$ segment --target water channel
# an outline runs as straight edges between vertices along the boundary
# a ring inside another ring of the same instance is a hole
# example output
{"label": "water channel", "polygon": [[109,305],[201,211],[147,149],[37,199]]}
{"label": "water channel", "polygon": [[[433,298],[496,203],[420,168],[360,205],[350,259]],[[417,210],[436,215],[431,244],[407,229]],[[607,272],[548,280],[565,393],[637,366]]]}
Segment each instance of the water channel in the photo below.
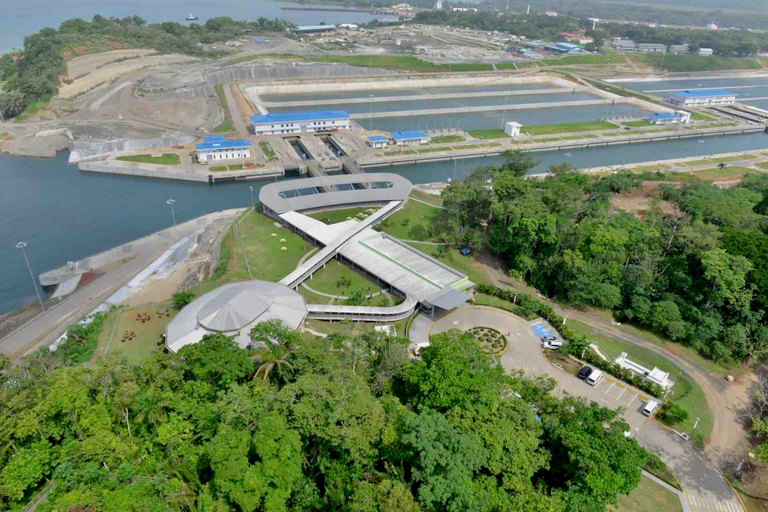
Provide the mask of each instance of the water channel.
{"label": "water channel", "polygon": [[[63,152],[53,159],[38,159],[0,155],[0,178],[4,184],[0,192],[0,281],[0,314],[35,301],[35,295],[23,258],[14,245],[22,240],[29,244],[26,250],[35,274],[110,248],[169,226],[173,220],[165,200],[173,197],[177,221],[181,222],[217,210],[247,206],[250,202],[250,186],[254,187],[254,198],[268,180],[216,184],[212,186],[196,183],[80,172],[75,166],[67,165],[67,153]],[[703,145],[692,139],[643,144],[602,147],[564,152],[535,153],[535,157],[541,161],[534,172],[544,172],[550,164],[567,161],[578,167],[623,164],[659,159],[693,156],[744,150],[768,148],[768,135],[760,134],[710,138]],[[498,156],[476,159],[376,168],[370,172],[396,172],[416,183],[434,182],[462,176],[475,167],[500,163]]]}

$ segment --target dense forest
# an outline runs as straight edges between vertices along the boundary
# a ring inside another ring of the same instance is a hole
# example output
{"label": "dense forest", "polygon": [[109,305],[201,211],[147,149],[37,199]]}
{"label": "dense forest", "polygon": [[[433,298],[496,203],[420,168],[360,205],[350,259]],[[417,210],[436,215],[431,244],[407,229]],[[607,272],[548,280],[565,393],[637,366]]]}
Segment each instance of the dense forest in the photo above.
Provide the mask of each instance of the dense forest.
{"label": "dense forest", "polygon": [[[577,306],[610,308],[619,320],[634,322],[694,348],[706,357],[719,361],[742,361],[765,352],[768,347],[768,327],[765,323],[768,296],[768,175],[747,176],[740,186],[722,189],[705,182],[660,185],[650,209],[641,217],[614,207],[611,198],[640,188],[643,177],[626,171],[595,179],[564,164],[551,167],[552,177],[539,180],[524,179],[525,172],[536,164],[527,153],[510,152],[505,166],[478,169],[464,181],[453,181],[443,194],[446,210],[439,226],[445,238],[457,246],[487,247],[506,261],[514,275],[520,276],[547,295]],[[664,179],[663,175],[651,174],[646,179]]]}
{"label": "dense forest", "polygon": [[754,55],[761,50],[768,50],[768,33],[758,33],[743,31],[725,31],[721,32],[641,26],[632,24],[602,23],[593,30],[592,23],[587,20],[564,16],[552,17],[541,15],[528,15],[513,14],[500,16],[493,12],[462,12],[426,11],[416,15],[412,22],[416,23],[462,27],[491,31],[501,31],[531,39],[540,39],[554,41],[560,39],[559,32],[573,31],[583,28],[599,42],[618,36],[632,39],[638,43],[689,44],[694,52],[700,47],[712,47],[716,55],[725,57]]}
{"label": "dense forest", "polygon": [[159,354],[139,365],[114,356],[84,365],[61,364],[62,357],[41,351],[0,376],[0,509],[17,510],[50,480],[56,483],[47,500],[37,511],[325,511],[486,511],[597,512],[637,486],[648,453],[623,434],[630,428],[617,412],[570,397],[558,398],[549,394],[554,382],[508,375],[474,338],[456,331],[435,336],[417,361],[408,357],[407,340],[376,333],[306,337],[274,321],[257,325],[250,338],[269,347],[255,362],[252,351],[240,349],[229,336],[211,335],[175,354]]}
{"label": "dense forest", "polygon": [[30,102],[52,97],[57,91],[61,80],[66,72],[65,56],[122,48],[138,48],[153,49],[162,52],[175,52],[204,57],[223,55],[202,49],[200,45],[229,40],[243,35],[244,31],[283,31],[293,25],[283,21],[260,18],[253,22],[235,21],[228,17],[212,18],[205,23],[188,25],[172,22],[147,25],[145,20],[137,16],[122,18],[105,18],[96,14],[90,22],[80,19],[73,19],[63,22],[58,29],[46,28],[24,39],[24,46],[21,52],[3,55],[0,61],[0,80],[3,84],[0,94],[0,114],[7,118],[19,115]]}

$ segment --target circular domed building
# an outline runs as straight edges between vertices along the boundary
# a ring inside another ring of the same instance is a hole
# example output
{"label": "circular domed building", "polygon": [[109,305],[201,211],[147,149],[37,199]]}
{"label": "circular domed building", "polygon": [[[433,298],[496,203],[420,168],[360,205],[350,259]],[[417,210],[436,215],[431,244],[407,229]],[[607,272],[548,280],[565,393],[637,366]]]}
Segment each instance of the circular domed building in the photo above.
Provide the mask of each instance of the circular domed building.
{"label": "circular domed building", "polygon": [[203,295],[182,309],[166,328],[166,347],[173,352],[178,352],[182,347],[199,342],[205,334],[222,333],[233,337],[241,348],[247,348],[251,341],[249,335],[251,328],[261,322],[274,319],[280,320],[293,329],[299,328],[307,314],[307,307],[302,295],[281,284],[255,280],[244,282],[227,284]]}

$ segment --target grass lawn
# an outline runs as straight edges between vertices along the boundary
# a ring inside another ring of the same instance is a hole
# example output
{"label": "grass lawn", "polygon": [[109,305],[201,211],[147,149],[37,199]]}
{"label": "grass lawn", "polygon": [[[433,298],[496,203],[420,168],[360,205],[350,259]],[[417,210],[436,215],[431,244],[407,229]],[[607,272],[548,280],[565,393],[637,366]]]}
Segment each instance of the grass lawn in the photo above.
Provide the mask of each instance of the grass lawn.
{"label": "grass lawn", "polygon": [[646,64],[659,69],[663,57],[663,69],[672,72],[686,72],[741,69],[758,69],[761,67],[758,61],[752,58],[729,58],[713,56],[705,57],[694,55],[672,55],[650,54],[632,53],[625,56],[635,63]]}
{"label": "grass lawn", "polygon": [[669,512],[682,512],[682,506],[678,497],[676,494],[657,484],[649,478],[643,476],[640,480],[639,486],[628,495],[619,495],[617,507],[609,505],[606,510],[609,512],[656,512],[660,511]]}
{"label": "grass lawn", "polygon": [[435,195],[419,191],[415,189],[411,191],[410,196],[415,198],[438,206],[442,205],[442,199],[439,195]]}
{"label": "grass lawn", "polygon": [[359,220],[362,218],[357,216],[363,213],[366,217],[373,213],[368,210],[378,210],[378,208],[370,208],[359,207],[353,208],[332,210],[319,212],[308,214],[309,217],[323,222],[329,225],[348,220],[350,217]]}
{"label": "grass lawn", "polygon": [[[121,308],[111,313],[109,319],[105,324],[99,339],[99,343],[95,355],[102,356],[121,350],[130,360],[139,361],[158,351],[162,350],[162,346],[157,345],[167,325],[178,312],[168,305],[152,305],[135,308]],[[133,331],[136,335],[134,339],[122,341],[125,331]],[[148,314],[151,319],[143,323],[135,318],[139,314]],[[168,309],[170,315],[162,317],[157,316],[157,310]]]}
{"label": "grass lawn", "polygon": [[121,156],[117,157],[117,160],[122,161],[145,163],[164,165],[179,165],[181,162],[180,156],[176,153],[166,153],[159,157],[155,157],[150,154]]}
{"label": "grass lawn", "polygon": [[503,130],[499,129],[489,129],[485,130],[473,130],[466,133],[475,138],[482,139],[492,139],[511,138]]}
{"label": "grass lawn", "polygon": [[699,385],[690,377],[664,357],[651,351],[596,332],[591,326],[571,319],[567,324],[576,332],[587,336],[599,345],[600,349],[610,358],[616,358],[622,352],[626,352],[630,358],[644,366],[652,368],[655,366],[669,373],[671,378],[675,380],[675,384],[667,398],[685,408],[689,413],[688,419],[680,424],[672,425],[675,429],[690,433],[697,417],[701,418],[697,430],[706,440],[710,434],[713,424],[712,416],[708,408],[705,396]]}
{"label": "grass lawn", "polygon": [[[350,296],[356,291],[360,291],[365,295],[378,292],[382,289],[376,284],[335,259],[331,259],[324,268],[319,270],[305,283],[311,288],[320,292],[337,295]],[[347,281],[349,284],[343,287],[338,284],[342,279]]]}
{"label": "grass lawn", "polygon": [[465,140],[464,136],[458,135],[441,135],[443,136],[438,136],[431,138],[430,143],[436,143],[434,144],[445,143],[460,142]]}
{"label": "grass lawn", "polygon": [[307,304],[328,304],[332,301],[329,298],[312,292],[301,286],[300,285],[296,291],[304,298]]}
{"label": "grass lawn", "polygon": [[533,136],[540,135],[548,135],[562,133],[584,132],[619,129],[617,125],[604,121],[587,121],[578,123],[570,123],[543,125],[532,125],[524,127],[524,131]]}
{"label": "grass lawn", "polygon": [[306,57],[305,60],[316,62],[332,62],[349,64],[353,66],[366,67],[382,68],[398,70],[424,72],[445,71],[489,71],[493,69],[491,64],[471,63],[437,64],[419,59],[415,57],[406,55],[374,55],[370,56],[362,55],[345,55],[341,56],[331,55],[319,56]]}
{"label": "grass lawn", "polygon": [[657,164],[656,165],[633,167],[630,171],[637,172],[648,172],[665,171],[670,170],[668,166]]}
{"label": "grass lawn", "polygon": [[527,320],[532,320],[539,315],[532,315],[525,309],[511,302],[492,296],[480,293],[476,293],[472,302],[476,305],[480,305],[492,307],[508,311]]}
{"label": "grass lawn", "polygon": [[233,171],[244,169],[242,164],[233,164],[235,165],[223,166],[213,166],[208,169],[212,172]]}
{"label": "grass lawn", "polygon": [[444,256],[440,256],[438,250],[438,246],[428,244],[416,243],[409,243],[407,244],[424,253],[433,257],[444,264],[462,273],[475,283],[486,283],[486,278],[479,264],[475,266],[475,261],[472,255],[462,256],[458,250],[453,248],[447,249]]}
{"label": "grass lawn", "polygon": [[259,146],[266,157],[270,160],[274,159],[276,156],[275,152],[267,141],[261,141],[260,143],[259,141]]}
{"label": "grass lawn", "polygon": [[694,171],[691,173],[701,179],[711,181],[728,181],[742,179],[745,175],[757,173],[758,171],[754,169],[736,166],[729,166],[722,169],[716,167],[709,169]]}
{"label": "grass lawn", "polygon": [[377,324],[366,322],[338,321],[332,322],[313,319],[309,319],[305,321],[309,327],[316,331],[328,334],[333,334],[338,333],[353,336],[357,336],[369,332],[373,332],[376,325],[390,325],[395,326],[397,335],[403,337],[404,335],[407,319],[392,323],[383,323]]}
{"label": "grass lawn", "polygon": [[756,166],[764,169],[768,169],[768,162],[760,162],[755,164]]}
{"label": "grass lawn", "polygon": [[215,127],[210,131],[213,133],[225,133],[230,132],[234,130],[233,124],[231,120],[227,121],[224,121]]}
{"label": "grass lawn", "polygon": [[567,56],[557,59],[543,59],[538,62],[550,66],[579,65],[593,65],[610,64],[615,61],[618,62],[623,61],[620,56],[610,55],[575,55]]}
{"label": "grass lawn", "polygon": [[631,127],[641,127],[652,126],[652,123],[649,122],[645,120],[640,120],[636,121],[632,121],[623,123],[625,125]]}
{"label": "grass lawn", "polygon": [[696,111],[692,111],[691,115],[691,119],[695,121],[714,122],[718,120],[715,118],[700,112]]}
{"label": "grass lawn", "polygon": [[401,239],[424,241],[433,241],[432,230],[432,226],[435,216],[442,210],[416,201],[407,201],[405,206],[385,220],[380,225],[380,230],[394,237]]}
{"label": "grass lawn", "polygon": [[741,156],[734,156],[695,160],[675,163],[676,167],[684,167],[702,165],[716,164],[721,163],[726,163],[749,160],[753,160],[757,158],[756,156],[752,155],[743,155]]}

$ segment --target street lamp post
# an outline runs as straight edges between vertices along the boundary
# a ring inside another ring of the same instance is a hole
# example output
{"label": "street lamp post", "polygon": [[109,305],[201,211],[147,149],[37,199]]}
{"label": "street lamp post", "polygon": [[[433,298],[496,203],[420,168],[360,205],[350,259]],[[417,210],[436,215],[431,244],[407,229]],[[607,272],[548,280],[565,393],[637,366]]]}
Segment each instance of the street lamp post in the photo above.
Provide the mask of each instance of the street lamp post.
{"label": "street lamp post", "polygon": [[26,245],[27,247],[27,242],[19,241],[15,246],[16,248],[21,249],[24,258],[30,274],[36,294],[42,310],[44,312],[46,311],[39,291],[28,259],[25,250]]}
{"label": "street lamp post", "polygon": [[178,239],[178,232],[175,218],[175,214],[173,204],[174,206],[175,200],[173,199],[169,199],[165,202],[169,205],[170,205],[172,216],[172,217],[176,239]]}
{"label": "street lamp post", "polygon": [[370,105],[369,120],[370,130],[373,130],[372,111],[372,106],[374,95],[372,94],[369,95],[370,99]]}

